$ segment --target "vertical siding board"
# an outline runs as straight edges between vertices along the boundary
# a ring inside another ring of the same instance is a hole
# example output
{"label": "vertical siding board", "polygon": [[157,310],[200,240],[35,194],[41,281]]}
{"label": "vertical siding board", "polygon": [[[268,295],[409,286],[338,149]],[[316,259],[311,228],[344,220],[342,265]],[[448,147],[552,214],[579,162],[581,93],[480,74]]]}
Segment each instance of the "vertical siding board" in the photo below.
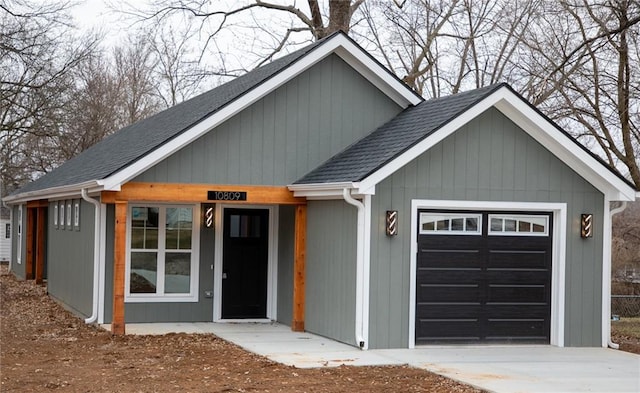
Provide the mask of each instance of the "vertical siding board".
{"label": "vertical siding board", "polygon": [[94,206],[84,201],[80,201],[80,231],[66,229],[55,229],[53,222],[53,203],[49,204],[48,212],[46,256],[47,264],[47,288],[50,295],[66,304],[76,314],[87,317],[92,313],[93,282]]}
{"label": "vertical siding board", "polygon": [[271,185],[276,184],[274,178],[275,152],[275,103],[273,95],[268,95],[263,101],[263,125],[262,139],[263,143],[262,162],[262,183],[264,184]]}
{"label": "vertical siding board", "polygon": [[354,345],[355,309],[355,248],[356,209],[342,201],[310,201],[307,208],[308,222],[315,223],[308,226],[307,239],[307,254],[305,296],[306,301],[305,312],[305,330],[330,337]]}
{"label": "vertical siding board", "polygon": [[293,282],[294,278],[293,274],[294,220],[294,207],[290,206],[282,206],[279,208],[278,249],[278,277],[277,300],[277,316],[278,322],[286,325],[290,325],[292,321],[292,317],[293,304],[292,300],[293,290]]}
{"label": "vertical siding board", "polygon": [[[457,144],[467,144],[465,168],[477,168],[474,177],[478,179],[479,191],[475,200],[548,202],[568,203],[567,218],[565,288],[565,345],[570,346],[599,346],[601,331],[602,234],[597,232],[592,239],[581,239],[579,232],[579,214],[592,211],[599,218],[603,213],[603,195],[495,109],[491,109],[415,160],[416,182],[424,182],[424,186],[414,187],[413,163],[404,167],[378,185],[373,199],[372,224],[376,221],[373,217],[383,214],[390,206],[398,207],[400,220],[411,220],[411,199],[456,199],[458,190],[443,187],[444,178],[451,171],[451,143],[455,144],[456,157],[460,151]],[[371,256],[371,294],[372,304],[370,323],[377,325],[370,329],[370,348],[387,348],[407,346],[409,281],[410,245],[416,239],[410,239],[410,226],[401,222],[399,234],[390,241],[401,245],[402,250],[390,250],[394,246],[384,244],[389,240],[373,224]],[[463,185],[456,182],[454,188],[467,187],[467,195],[474,194],[472,182]],[[493,177],[497,170],[499,176]]]}
{"label": "vertical siding board", "polygon": [[264,184],[262,174],[263,170],[262,163],[262,156],[264,153],[265,147],[264,149],[263,133],[252,131],[261,129],[264,122],[264,101],[260,101],[252,107],[251,115],[251,126],[249,131],[249,135],[251,139],[251,147],[250,156],[248,162],[250,174],[248,181],[251,184]]}
{"label": "vertical siding board", "polygon": [[311,89],[309,78],[309,73],[304,73],[297,79],[300,87],[298,90],[296,100],[298,106],[295,116],[297,120],[297,124],[296,131],[297,135],[296,144],[296,151],[298,155],[296,162],[296,170],[293,177],[298,178],[305,175],[304,168],[310,168],[309,151],[309,114],[311,110],[309,103],[309,96]]}

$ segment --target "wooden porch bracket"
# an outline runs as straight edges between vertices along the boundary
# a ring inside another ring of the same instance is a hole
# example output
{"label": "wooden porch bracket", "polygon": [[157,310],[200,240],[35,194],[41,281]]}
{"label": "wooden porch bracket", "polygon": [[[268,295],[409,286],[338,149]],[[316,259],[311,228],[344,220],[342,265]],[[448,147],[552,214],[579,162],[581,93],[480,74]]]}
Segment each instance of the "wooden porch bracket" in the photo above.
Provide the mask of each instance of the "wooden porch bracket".
{"label": "wooden porch bracket", "polygon": [[307,205],[296,205],[295,220],[294,259],[294,272],[293,295],[293,318],[291,327],[293,331],[304,331],[305,309],[305,283],[306,243],[307,209]]}
{"label": "wooden porch bracket", "polygon": [[115,201],[115,226],[114,249],[114,275],[113,298],[113,308],[111,326],[111,330],[112,334],[125,335],[125,306],[124,302],[125,282],[126,241],[126,226],[128,205],[126,201]]}

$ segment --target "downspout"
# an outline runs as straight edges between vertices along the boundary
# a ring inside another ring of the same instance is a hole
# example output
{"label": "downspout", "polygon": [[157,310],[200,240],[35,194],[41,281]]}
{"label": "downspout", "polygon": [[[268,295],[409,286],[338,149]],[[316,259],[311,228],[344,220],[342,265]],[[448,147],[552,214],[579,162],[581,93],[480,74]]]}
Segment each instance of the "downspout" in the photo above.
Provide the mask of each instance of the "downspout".
{"label": "downspout", "polygon": [[357,208],[357,233],[356,256],[356,300],[355,323],[355,340],[360,349],[367,349],[367,343],[365,339],[366,333],[364,330],[363,316],[364,282],[364,249],[365,207],[363,203],[353,198],[348,188],[343,188],[343,196],[344,200]]}
{"label": "downspout", "polygon": [[[608,272],[607,276],[608,284],[609,284],[607,294],[608,292],[608,319],[607,344],[609,348],[615,349],[619,349],[619,344],[613,342],[611,336],[611,273],[612,263],[611,259],[612,251],[610,248],[606,265],[607,272]],[[624,200],[620,206],[611,210],[609,214],[610,214],[609,224],[610,228],[609,233],[609,242],[611,245],[612,232],[613,220],[613,216],[625,210],[627,206],[627,202]]]}
{"label": "downspout", "polygon": [[95,322],[98,317],[98,306],[99,302],[98,298],[99,294],[100,268],[100,221],[101,203],[97,200],[89,197],[85,187],[81,191],[81,195],[84,200],[94,205],[95,216],[94,219],[94,246],[93,275],[93,292],[92,313],[90,317],[85,319],[85,323],[89,324]]}

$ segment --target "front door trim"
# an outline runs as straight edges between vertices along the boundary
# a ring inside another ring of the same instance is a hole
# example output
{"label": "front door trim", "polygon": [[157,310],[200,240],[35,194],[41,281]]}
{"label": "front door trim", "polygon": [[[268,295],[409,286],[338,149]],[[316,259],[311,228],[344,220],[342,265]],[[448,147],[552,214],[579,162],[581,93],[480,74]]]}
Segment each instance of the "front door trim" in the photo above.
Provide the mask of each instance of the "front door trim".
{"label": "front door trim", "polygon": [[[277,270],[278,218],[279,210],[277,205],[219,204],[215,205],[215,221],[214,225],[215,235],[215,245],[213,270],[214,280],[213,322],[223,323],[226,322],[269,322],[277,319]],[[265,319],[222,319],[222,280],[223,252],[224,208],[243,209],[263,209],[269,211],[269,219],[268,226],[269,230],[268,249],[267,294],[267,310]]]}
{"label": "front door trim", "polygon": [[417,265],[418,209],[467,210],[490,211],[536,211],[553,213],[552,256],[551,305],[551,319],[550,344],[560,347],[564,347],[565,291],[565,266],[566,244],[567,214],[567,203],[512,202],[445,200],[427,200],[417,199],[411,201],[411,238],[409,294],[409,337],[408,348],[415,348],[416,267]]}

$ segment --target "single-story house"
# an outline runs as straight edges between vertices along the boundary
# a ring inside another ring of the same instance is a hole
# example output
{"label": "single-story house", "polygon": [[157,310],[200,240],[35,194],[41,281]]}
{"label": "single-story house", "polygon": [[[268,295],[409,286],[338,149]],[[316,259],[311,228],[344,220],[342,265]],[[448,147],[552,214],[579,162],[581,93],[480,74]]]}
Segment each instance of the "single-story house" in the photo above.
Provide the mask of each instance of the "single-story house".
{"label": "single-story house", "polygon": [[214,89],[125,128],[5,198],[13,212],[13,273],[21,278],[47,281],[48,294],[90,322],[110,324],[113,333],[124,334],[127,322],[277,322],[363,348],[404,348],[433,343],[541,343],[559,346],[607,346],[610,335],[611,202],[636,200],[637,189],[504,83],[446,97],[425,101],[347,36],[339,32]]}

